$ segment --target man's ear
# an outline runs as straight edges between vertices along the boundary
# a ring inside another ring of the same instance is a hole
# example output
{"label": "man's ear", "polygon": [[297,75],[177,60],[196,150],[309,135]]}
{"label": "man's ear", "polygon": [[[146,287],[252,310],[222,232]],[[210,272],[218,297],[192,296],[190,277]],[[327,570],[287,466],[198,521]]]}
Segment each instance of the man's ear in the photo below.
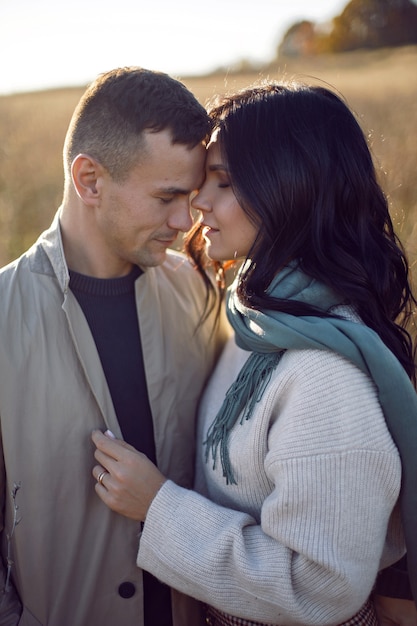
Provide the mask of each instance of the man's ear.
{"label": "man's ear", "polygon": [[97,184],[99,179],[103,173],[103,168],[99,162],[87,154],[80,154],[75,157],[71,167],[71,174],[74,187],[78,195],[86,205],[95,205],[99,197],[99,193],[100,185]]}

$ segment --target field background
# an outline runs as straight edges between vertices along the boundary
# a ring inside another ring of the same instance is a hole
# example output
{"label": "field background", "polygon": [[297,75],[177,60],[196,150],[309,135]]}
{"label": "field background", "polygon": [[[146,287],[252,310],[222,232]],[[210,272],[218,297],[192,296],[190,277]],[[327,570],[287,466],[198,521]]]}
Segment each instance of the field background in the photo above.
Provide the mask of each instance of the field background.
{"label": "field background", "polygon": [[[361,125],[369,139],[382,186],[390,200],[391,213],[398,233],[407,250],[412,264],[417,260],[417,147],[417,46],[363,52],[356,52],[298,60],[280,60],[269,66],[233,73],[220,72],[200,77],[180,77],[203,104],[217,93],[224,93],[247,85],[261,78],[299,78],[306,81],[325,82],[344,95],[350,105],[357,114]],[[84,84],[78,88],[74,88],[19,94],[0,97],[0,266],[22,253],[49,224],[61,201],[63,184],[62,161],[62,149],[66,130],[73,110],[85,88]]]}

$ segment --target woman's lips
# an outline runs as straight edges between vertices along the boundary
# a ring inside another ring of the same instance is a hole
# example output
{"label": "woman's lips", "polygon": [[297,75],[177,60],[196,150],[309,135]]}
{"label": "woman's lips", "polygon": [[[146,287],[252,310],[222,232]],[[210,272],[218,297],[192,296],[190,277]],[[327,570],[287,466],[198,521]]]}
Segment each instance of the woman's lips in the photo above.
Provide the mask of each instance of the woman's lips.
{"label": "woman's lips", "polygon": [[210,226],[206,225],[204,225],[203,232],[203,236],[209,236],[218,232],[219,232],[218,229],[216,229]]}

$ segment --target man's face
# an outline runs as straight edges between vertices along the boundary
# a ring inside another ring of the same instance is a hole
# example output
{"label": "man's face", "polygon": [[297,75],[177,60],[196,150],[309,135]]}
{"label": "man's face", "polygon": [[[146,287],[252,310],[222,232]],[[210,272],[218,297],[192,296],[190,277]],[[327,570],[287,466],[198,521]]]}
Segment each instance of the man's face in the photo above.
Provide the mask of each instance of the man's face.
{"label": "man's face", "polygon": [[101,265],[106,267],[107,277],[121,276],[129,272],[134,263],[144,268],[159,265],[165,260],[167,248],[171,246],[180,231],[188,231],[192,225],[189,196],[191,192],[199,188],[204,177],[205,148],[201,143],[192,149],[180,144],[172,144],[170,132],[165,130],[157,133],[146,132],[144,153],[138,165],[133,168],[124,182],[120,183],[114,182],[106,172],[101,179],[100,201],[96,211],[96,223],[99,245],[95,252],[101,255]]}

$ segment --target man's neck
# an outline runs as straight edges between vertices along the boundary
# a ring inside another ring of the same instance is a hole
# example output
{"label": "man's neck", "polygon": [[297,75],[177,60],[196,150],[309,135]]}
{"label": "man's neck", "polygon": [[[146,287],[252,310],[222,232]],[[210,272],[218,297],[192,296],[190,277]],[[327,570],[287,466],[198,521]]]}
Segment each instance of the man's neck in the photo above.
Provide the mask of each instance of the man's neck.
{"label": "man's neck", "polygon": [[95,228],[91,228],[89,223],[82,214],[76,215],[72,213],[69,209],[64,207],[60,217],[60,222],[63,246],[66,261],[69,268],[74,271],[84,275],[96,278],[116,278],[128,275],[132,269],[133,264],[129,262],[115,257],[102,250],[96,234]]}

